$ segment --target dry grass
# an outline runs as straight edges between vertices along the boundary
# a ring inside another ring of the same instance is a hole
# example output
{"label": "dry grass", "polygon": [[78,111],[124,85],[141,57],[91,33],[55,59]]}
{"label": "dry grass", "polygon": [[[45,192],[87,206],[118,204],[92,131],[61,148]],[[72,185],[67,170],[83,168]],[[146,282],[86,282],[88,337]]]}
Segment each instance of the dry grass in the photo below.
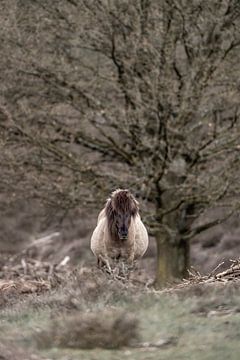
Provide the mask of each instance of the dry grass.
{"label": "dry grass", "polygon": [[221,263],[207,275],[203,275],[199,272],[192,268],[189,272],[189,278],[184,280],[178,284],[173,286],[170,286],[162,290],[163,293],[168,292],[183,292],[191,290],[191,288],[200,288],[213,285],[216,286],[220,286],[232,282],[240,282],[240,259],[238,260],[230,260],[231,265],[228,269],[221,272],[217,272],[224,264],[223,262]]}
{"label": "dry grass", "polygon": [[3,360],[43,360],[43,357],[39,356],[41,355],[32,354],[21,348],[12,343],[7,344],[5,341],[3,345],[3,343],[0,343],[0,359]]}
{"label": "dry grass", "polygon": [[[219,344],[228,336],[234,349],[238,346],[239,308],[239,262],[234,262],[228,270],[220,273],[217,267],[209,276],[204,276],[192,270],[188,279],[177,285],[164,290],[156,290],[146,284],[132,280],[134,273],[122,265],[109,273],[96,268],[82,267],[71,268],[67,266],[59,267],[26,259],[11,267],[8,263],[1,272],[6,278],[0,280],[0,343],[6,340],[15,341],[16,337],[19,344],[25,347],[27,341],[36,353],[47,352],[50,359],[89,359],[88,349],[98,348],[96,355],[100,360],[112,358],[104,353],[104,349],[115,349],[124,348],[133,353],[132,359],[143,360],[145,351],[151,353],[153,359],[159,359],[153,354],[159,347],[170,354],[168,359],[172,359],[175,347],[181,353],[189,355],[188,341],[192,343],[192,351],[197,355],[197,348],[201,342],[212,341],[209,346]],[[6,356],[2,359],[34,359],[14,348],[13,356]],[[230,325],[224,329],[225,316]],[[56,356],[52,356],[52,349],[56,349]],[[69,355],[74,348],[76,356]],[[109,352],[118,358],[117,352]],[[187,350],[182,351],[183,343]],[[224,352],[227,357],[230,350]],[[56,276],[58,281],[52,281]],[[14,357],[19,352],[20,356]],[[63,350],[65,355],[61,355]]]}
{"label": "dry grass", "polygon": [[[103,303],[107,306],[113,303],[118,299],[124,299],[130,296],[136,297],[138,294],[142,294],[145,290],[144,284],[137,283],[135,280],[130,280],[129,277],[119,279],[114,274],[103,271],[95,267],[63,267],[59,273],[58,268],[54,268],[49,277],[49,265],[43,261],[41,269],[39,260],[37,263],[37,269],[33,266],[33,262],[27,262],[27,273],[20,263],[11,268],[11,272],[6,272],[6,279],[0,280],[0,309],[8,308],[24,302],[24,306],[33,307],[36,309],[51,308],[55,311],[68,312],[74,310],[81,310],[89,308],[90,304]],[[9,268],[6,265],[5,269]]]}
{"label": "dry grass", "polygon": [[50,281],[52,286],[56,285],[62,282],[63,279],[66,279],[66,275],[70,268],[66,265],[61,263],[59,264],[53,264],[49,262],[40,261],[32,258],[27,258],[21,257],[15,256],[17,257],[12,257],[2,266],[1,270],[0,277],[7,280],[12,279],[37,280],[45,280]]}
{"label": "dry grass", "polygon": [[[74,289],[78,289],[78,295],[88,301],[94,301],[105,294],[107,289],[108,296],[116,297],[126,292],[135,294],[138,293],[156,291],[150,286],[154,283],[150,281],[145,283],[136,278],[137,267],[130,268],[124,263],[117,263],[113,265],[110,272],[108,268],[100,270],[96,268],[82,267],[70,267],[66,264],[62,265],[57,265],[32,259],[22,259],[14,265],[12,260],[4,265],[1,270],[0,289],[0,297],[13,296],[18,296],[22,294],[35,293],[40,294],[60,286]],[[223,263],[219,264],[209,275],[202,275],[197,271],[193,269],[189,272],[189,278],[184,280],[180,283],[160,291],[161,293],[170,292],[183,292],[192,288],[196,288],[213,284],[224,284],[240,280],[240,260],[231,260],[232,264],[228,269],[222,272],[218,272]]]}
{"label": "dry grass", "polygon": [[6,306],[14,301],[17,301],[19,296],[26,294],[41,294],[54,288],[55,288],[61,284],[67,279],[69,272],[68,268],[59,267],[51,265],[50,263],[42,262],[32,259],[22,259],[18,262],[14,262],[14,258],[12,258],[7,263],[2,266],[0,280],[0,307]]}
{"label": "dry grass", "polygon": [[130,346],[139,339],[138,322],[135,316],[122,311],[106,310],[108,311],[86,313],[76,312],[53,320],[51,327],[47,330],[42,332],[37,335],[37,341],[39,346],[44,348],[49,347],[58,347],[82,349],[91,349],[96,347],[110,349],[117,349],[124,346]]}
{"label": "dry grass", "polygon": [[37,293],[41,293],[45,291],[50,290],[51,287],[50,282],[42,280],[42,281],[18,279],[16,280],[0,280],[0,294],[7,295],[8,295],[12,294],[17,296],[17,295],[36,292]]}

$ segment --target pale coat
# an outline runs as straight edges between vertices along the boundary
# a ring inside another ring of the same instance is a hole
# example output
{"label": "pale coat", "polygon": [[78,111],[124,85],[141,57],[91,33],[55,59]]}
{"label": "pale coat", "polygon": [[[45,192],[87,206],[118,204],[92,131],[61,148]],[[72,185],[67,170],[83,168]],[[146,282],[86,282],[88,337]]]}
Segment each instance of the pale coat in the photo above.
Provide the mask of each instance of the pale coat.
{"label": "pale coat", "polygon": [[146,251],[148,247],[149,240],[147,231],[140,217],[139,213],[133,218],[131,218],[130,226],[128,232],[128,239],[123,242],[117,242],[112,240],[109,233],[108,228],[107,219],[104,208],[100,213],[98,217],[97,226],[94,231],[91,238],[91,249],[94,254],[98,259],[105,260],[117,258],[122,258],[126,260],[131,263],[135,260],[142,257]]}

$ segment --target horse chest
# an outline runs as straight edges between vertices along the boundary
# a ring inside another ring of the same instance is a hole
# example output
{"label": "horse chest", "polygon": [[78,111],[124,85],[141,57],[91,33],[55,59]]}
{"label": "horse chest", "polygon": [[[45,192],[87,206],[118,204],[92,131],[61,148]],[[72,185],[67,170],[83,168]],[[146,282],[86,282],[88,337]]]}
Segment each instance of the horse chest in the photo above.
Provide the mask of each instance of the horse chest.
{"label": "horse chest", "polygon": [[122,258],[123,258],[127,259],[133,250],[133,244],[127,243],[128,242],[122,243],[112,242],[107,245],[107,252],[109,257],[117,259]]}

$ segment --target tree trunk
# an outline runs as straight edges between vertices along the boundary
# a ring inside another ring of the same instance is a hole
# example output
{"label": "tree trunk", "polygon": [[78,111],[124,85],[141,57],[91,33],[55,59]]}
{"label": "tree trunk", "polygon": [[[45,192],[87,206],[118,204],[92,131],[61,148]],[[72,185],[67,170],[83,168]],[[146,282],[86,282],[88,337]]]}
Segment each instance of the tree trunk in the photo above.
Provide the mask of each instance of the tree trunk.
{"label": "tree trunk", "polygon": [[170,235],[165,232],[159,232],[156,238],[157,242],[157,264],[156,285],[159,287],[163,287],[178,279],[180,280],[188,276],[187,270],[189,267],[189,262],[190,252],[189,241],[182,239],[179,234],[175,239],[171,238]]}
{"label": "tree trunk", "polygon": [[[159,287],[163,287],[177,280],[181,280],[187,277],[190,261],[190,241],[183,237],[188,233],[191,225],[195,208],[194,204],[190,203],[185,203],[175,208],[176,204],[176,200],[173,193],[162,193],[161,188],[157,188],[158,194],[156,205],[156,217],[159,229],[156,235],[157,247],[157,262],[156,285]],[[170,175],[168,179],[169,184],[181,184],[182,178]],[[169,207],[174,210],[169,211]]]}

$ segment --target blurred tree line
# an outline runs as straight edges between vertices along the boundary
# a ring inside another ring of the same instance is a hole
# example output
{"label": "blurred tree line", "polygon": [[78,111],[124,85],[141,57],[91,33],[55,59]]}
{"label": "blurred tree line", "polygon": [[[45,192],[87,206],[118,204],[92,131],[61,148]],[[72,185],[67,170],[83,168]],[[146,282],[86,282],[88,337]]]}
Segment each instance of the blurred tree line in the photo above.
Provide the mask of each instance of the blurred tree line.
{"label": "blurred tree line", "polygon": [[[240,67],[240,2],[236,0],[179,0],[95,0],[2,0],[0,4],[0,70],[0,152],[1,170],[0,188],[8,207],[20,198],[38,198],[46,209],[68,210],[79,206],[101,208],[102,200],[116,187],[130,188],[144,206],[143,216],[150,233],[156,237],[158,249],[157,279],[162,285],[172,278],[185,276],[189,263],[189,242],[194,235],[225,220],[239,209],[239,196],[240,126],[239,117]],[[215,206],[225,208],[224,216],[204,223],[198,221],[199,217]]]}

